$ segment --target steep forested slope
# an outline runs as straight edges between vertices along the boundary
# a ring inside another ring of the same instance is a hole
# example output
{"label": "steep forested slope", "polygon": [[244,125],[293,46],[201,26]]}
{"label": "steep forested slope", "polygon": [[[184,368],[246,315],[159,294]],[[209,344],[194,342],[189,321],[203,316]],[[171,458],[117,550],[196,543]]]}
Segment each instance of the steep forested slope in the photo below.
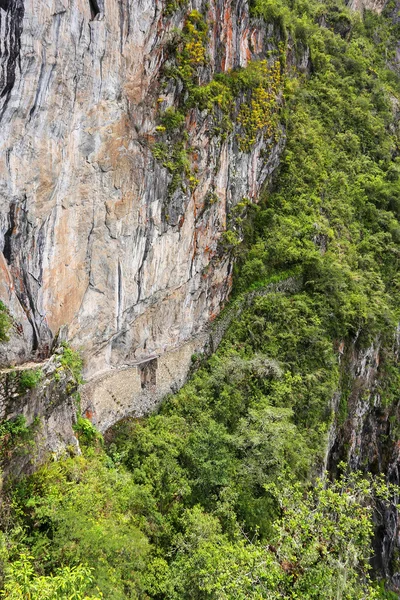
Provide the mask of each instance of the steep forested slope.
{"label": "steep forested slope", "polygon": [[[279,169],[255,207],[244,200],[234,211],[220,251],[237,255],[233,297],[221,320],[230,324],[217,351],[208,359],[193,355],[196,371],[182,391],[166,400],[158,414],[142,420],[126,420],[107,433],[104,444],[88,421],[81,418],[76,429],[85,454],[43,466],[36,474],[8,486],[3,507],[2,559],[6,598],[65,598],[79,597],[179,599],[301,598],[308,599],[392,597],[369,580],[373,507],[391,496],[382,480],[348,474],[325,486],[315,482],[326,466],[329,431],[334,421],[337,432],[346,421],[353,387],[351,361],[371,347],[378,348],[379,363],[372,389],[362,388],[362,406],[396,407],[399,399],[399,373],[396,363],[395,331],[399,320],[400,165],[399,150],[399,80],[397,72],[397,7],[389,4],[382,15],[351,12],[340,2],[254,0],[253,15],[275,29],[276,43],[269,64],[278,64],[284,99],[279,110],[268,95],[274,81],[254,70],[217,77],[211,86],[197,87],[189,63],[201,48],[201,15],[190,15],[173,76],[181,79],[191,101],[213,111],[222,129],[229,127],[230,95],[237,86],[248,93],[249,111],[242,114],[242,145],[258,127],[267,127],[288,138]],[[183,152],[168,158],[161,142],[155,150],[176,174],[186,163]],[[161,133],[179,131],[182,119],[171,114],[161,122]],[[396,441],[395,421],[385,434],[393,447]],[[308,68],[299,69],[298,57]],[[347,467],[335,465],[335,473]]]}

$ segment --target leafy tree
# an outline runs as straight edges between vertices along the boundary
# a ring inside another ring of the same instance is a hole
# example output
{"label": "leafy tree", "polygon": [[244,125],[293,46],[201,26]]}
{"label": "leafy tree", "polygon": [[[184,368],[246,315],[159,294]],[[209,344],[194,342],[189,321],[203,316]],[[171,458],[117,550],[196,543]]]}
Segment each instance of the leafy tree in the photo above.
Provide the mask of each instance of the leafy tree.
{"label": "leafy tree", "polygon": [[174,591],[169,597],[174,598],[226,600],[232,598],[245,599],[249,598],[260,599],[294,598],[335,600],[348,599],[371,600],[378,597],[378,593],[372,585],[369,576],[370,543],[373,530],[371,518],[374,493],[386,494],[387,490],[380,482],[373,484],[359,475],[353,474],[330,484],[320,481],[307,491],[298,482],[290,485],[283,479],[267,488],[280,507],[281,515],[274,525],[274,534],[268,547],[255,540],[248,540],[238,531],[233,539],[223,533],[218,519],[204,513],[198,506],[186,512],[183,518],[184,533],[177,537],[176,555],[171,565],[171,575],[174,581]]}
{"label": "leafy tree", "polygon": [[22,553],[19,558],[10,564],[6,576],[6,580],[4,590],[0,593],[1,597],[10,600],[92,600],[100,600],[100,596],[88,595],[85,593],[93,580],[90,569],[81,565],[71,568],[67,566],[62,568],[58,569],[55,575],[45,576],[36,576],[32,564],[33,557]]}

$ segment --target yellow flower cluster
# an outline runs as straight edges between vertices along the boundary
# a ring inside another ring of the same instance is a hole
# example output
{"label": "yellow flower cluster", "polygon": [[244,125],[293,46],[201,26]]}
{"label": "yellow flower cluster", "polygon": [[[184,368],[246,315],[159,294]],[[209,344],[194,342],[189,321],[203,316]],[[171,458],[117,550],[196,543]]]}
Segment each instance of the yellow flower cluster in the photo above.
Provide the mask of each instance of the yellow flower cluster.
{"label": "yellow flower cluster", "polygon": [[242,151],[249,152],[256,141],[258,133],[262,131],[266,139],[269,139],[276,136],[278,124],[278,118],[279,98],[282,85],[281,66],[279,59],[273,65],[269,66],[266,60],[256,63],[261,79],[259,85],[252,90],[250,102],[242,105],[238,115],[238,121],[241,125],[244,133],[238,137],[239,145]]}
{"label": "yellow flower cluster", "polygon": [[[194,10],[188,16],[183,30],[184,36],[184,44],[180,58],[181,68],[186,66],[195,67],[205,64],[206,60],[207,25],[202,16],[198,11]],[[189,74],[193,75],[193,71]]]}
{"label": "yellow flower cluster", "polygon": [[204,64],[206,56],[206,50],[202,40],[197,39],[193,39],[188,42],[185,47],[185,50],[188,56],[191,65],[194,66]]}

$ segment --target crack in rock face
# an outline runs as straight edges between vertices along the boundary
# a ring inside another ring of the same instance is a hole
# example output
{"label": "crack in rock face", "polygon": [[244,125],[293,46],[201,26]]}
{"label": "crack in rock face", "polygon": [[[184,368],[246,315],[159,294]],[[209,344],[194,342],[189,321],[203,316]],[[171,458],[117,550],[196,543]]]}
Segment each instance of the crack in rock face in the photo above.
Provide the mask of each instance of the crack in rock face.
{"label": "crack in rock face", "polygon": [[0,118],[1,118],[7,106],[15,81],[17,68],[20,64],[21,38],[23,30],[24,6],[23,0],[0,0],[0,32],[0,96],[2,103],[0,110]]}

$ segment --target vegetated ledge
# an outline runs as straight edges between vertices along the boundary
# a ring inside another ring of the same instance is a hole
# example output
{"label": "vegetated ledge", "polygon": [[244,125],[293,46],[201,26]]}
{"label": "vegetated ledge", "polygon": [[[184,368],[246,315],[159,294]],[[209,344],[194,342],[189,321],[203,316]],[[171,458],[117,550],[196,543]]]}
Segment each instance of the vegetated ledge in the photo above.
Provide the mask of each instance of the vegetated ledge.
{"label": "vegetated ledge", "polygon": [[152,355],[128,366],[123,366],[93,378],[80,388],[82,414],[92,422],[100,432],[104,432],[127,416],[142,417],[156,410],[167,395],[178,391],[186,382],[190,376],[203,360],[215,352],[229,326],[256,297],[273,292],[295,292],[301,288],[301,280],[293,274],[277,281],[270,282],[236,298],[222,311],[221,315],[201,332],[177,347],[160,354]]}
{"label": "vegetated ledge", "polygon": [[80,448],[75,429],[80,410],[102,433],[127,416],[143,416],[156,410],[166,395],[177,392],[201,363],[216,350],[229,326],[257,297],[273,292],[292,293],[301,288],[301,281],[294,275],[269,283],[235,298],[214,322],[200,334],[176,348],[161,355],[151,356],[133,366],[118,369],[84,384],[80,374],[81,361],[78,354],[74,352],[64,343],[56,349],[50,358],[41,362],[28,362],[24,364],[0,369],[0,462],[4,478],[15,477],[32,472],[51,456],[58,457],[66,451],[79,454]]}
{"label": "vegetated ledge", "polygon": [[58,456],[68,448],[74,453],[80,453],[79,445],[73,427],[77,420],[78,402],[79,398],[77,394],[79,381],[68,363],[68,354],[72,351],[66,347],[59,347],[49,359],[39,363],[30,362],[15,367],[0,369],[0,464],[4,479],[10,476],[14,478],[33,471],[50,456]]}

